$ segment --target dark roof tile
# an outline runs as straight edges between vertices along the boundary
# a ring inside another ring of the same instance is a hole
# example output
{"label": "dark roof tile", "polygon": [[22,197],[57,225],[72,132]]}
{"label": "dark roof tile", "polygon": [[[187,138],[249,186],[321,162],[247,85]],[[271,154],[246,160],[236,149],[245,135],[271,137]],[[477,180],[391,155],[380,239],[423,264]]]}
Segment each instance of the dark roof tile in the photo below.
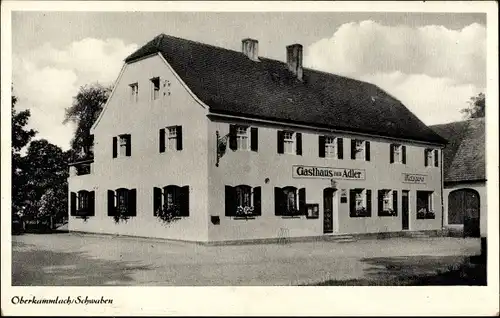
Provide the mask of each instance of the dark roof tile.
{"label": "dark roof tile", "polygon": [[161,34],[125,59],[127,63],[151,54],[159,52],[200,100],[209,106],[211,112],[240,115],[250,117],[313,125],[324,128],[337,129],[389,137],[409,139],[443,144],[447,142],[429,128],[412,113],[400,102],[375,85],[337,75],[304,68],[303,81],[297,80],[288,69],[286,63],[266,58],[259,58],[259,62],[252,61],[242,53],[197,42]]}

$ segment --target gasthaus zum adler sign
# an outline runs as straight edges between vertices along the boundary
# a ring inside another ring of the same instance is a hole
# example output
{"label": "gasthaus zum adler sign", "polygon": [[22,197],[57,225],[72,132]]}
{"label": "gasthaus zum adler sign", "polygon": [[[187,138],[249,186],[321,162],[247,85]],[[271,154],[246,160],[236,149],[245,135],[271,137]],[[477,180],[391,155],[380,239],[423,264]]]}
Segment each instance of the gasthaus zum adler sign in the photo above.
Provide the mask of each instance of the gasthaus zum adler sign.
{"label": "gasthaus zum adler sign", "polygon": [[293,178],[314,178],[337,179],[361,180],[365,180],[365,169],[338,168],[324,167],[308,166],[298,165],[294,165],[292,168],[293,172],[292,173]]}

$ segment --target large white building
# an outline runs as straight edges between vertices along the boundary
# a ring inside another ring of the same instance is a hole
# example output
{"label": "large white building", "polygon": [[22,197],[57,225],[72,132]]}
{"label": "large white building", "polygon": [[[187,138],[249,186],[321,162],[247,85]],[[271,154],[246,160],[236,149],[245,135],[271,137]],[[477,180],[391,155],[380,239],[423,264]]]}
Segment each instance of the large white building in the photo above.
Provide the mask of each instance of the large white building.
{"label": "large white building", "polygon": [[[283,48],[288,61],[282,62],[258,56],[258,41],[251,39],[242,40],[242,52],[229,50],[161,34],[127,58],[108,101],[92,129],[94,160],[73,163],[69,180],[70,213],[69,230],[76,231],[141,236],[204,242],[303,237],[344,234],[439,230],[443,227],[442,202],[442,149],[446,141],[425,125],[400,102],[375,85],[302,67],[302,45],[295,44]],[[90,167],[88,173],[80,173],[83,166]],[[175,216],[159,218],[157,214]]]}

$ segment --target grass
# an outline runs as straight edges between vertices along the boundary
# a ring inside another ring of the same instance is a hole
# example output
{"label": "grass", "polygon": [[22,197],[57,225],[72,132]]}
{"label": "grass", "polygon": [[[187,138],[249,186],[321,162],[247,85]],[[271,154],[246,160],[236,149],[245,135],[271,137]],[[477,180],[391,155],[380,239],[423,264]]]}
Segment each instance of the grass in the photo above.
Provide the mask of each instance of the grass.
{"label": "grass", "polygon": [[330,280],[310,285],[315,286],[449,286],[453,285],[472,286],[485,286],[487,281],[486,278],[486,264],[483,258],[479,256],[474,256],[462,263],[450,266],[445,271],[437,271],[432,275],[424,275],[420,276],[416,275],[408,276],[390,277],[379,279],[372,279],[334,280]]}

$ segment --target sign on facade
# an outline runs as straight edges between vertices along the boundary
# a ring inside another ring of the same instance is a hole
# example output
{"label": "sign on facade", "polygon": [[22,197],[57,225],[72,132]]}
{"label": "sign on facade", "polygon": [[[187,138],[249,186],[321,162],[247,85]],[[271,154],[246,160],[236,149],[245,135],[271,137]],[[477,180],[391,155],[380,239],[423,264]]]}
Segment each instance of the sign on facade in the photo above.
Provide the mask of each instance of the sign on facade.
{"label": "sign on facade", "polygon": [[323,167],[294,165],[292,174],[293,178],[315,178],[336,179],[359,180],[365,180],[365,170],[363,169],[337,168]]}
{"label": "sign on facade", "polygon": [[402,173],[403,182],[404,183],[423,184],[425,184],[427,181],[427,175]]}

